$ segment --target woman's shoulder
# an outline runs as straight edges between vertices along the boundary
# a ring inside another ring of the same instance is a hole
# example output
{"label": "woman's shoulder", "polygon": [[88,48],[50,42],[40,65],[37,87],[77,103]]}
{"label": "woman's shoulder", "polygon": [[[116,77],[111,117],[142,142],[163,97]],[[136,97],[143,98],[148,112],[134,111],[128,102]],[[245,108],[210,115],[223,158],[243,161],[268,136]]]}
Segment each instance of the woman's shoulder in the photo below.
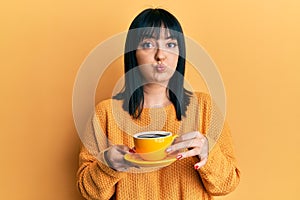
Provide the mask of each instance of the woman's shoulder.
{"label": "woman's shoulder", "polygon": [[111,98],[107,98],[107,99],[102,100],[97,103],[95,107],[96,111],[111,110],[112,106],[115,105],[113,106],[117,105],[121,105],[122,103],[122,101],[120,100],[115,99]]}
{"label": "woman's shoulder", "polygon": [[208,93],[199,91],[195,91],[194,93],[193,91],[193,96],[197,98],[199,102],[200,101],[209,102],[211,101],[211,97]]}
{"label": "woman's shoulder", "polygon": [[106,107],[110,105],[112,100],[111,98],[108,98],[100,101],[96,104],[96,108],[102,107]]}

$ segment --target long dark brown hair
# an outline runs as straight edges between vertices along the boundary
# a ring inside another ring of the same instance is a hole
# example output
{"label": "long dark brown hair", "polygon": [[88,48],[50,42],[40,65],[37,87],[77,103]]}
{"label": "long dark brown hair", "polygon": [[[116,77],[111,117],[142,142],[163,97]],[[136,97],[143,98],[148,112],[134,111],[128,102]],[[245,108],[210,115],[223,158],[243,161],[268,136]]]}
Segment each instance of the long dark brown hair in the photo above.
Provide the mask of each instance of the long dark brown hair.
{"label": "long dark brown hair", "polygon": [[159,37],[161,29],[161,27],[168,31],[171,37],[177,40],[179,50],[179,54],[176,71],[169,81],[167,89],[168,91],[169,99],[175,107],[177,120],[181,120],[185,113],[189,104],[192,93],[184,88],[185,60],[186,53],[185,42],[182,28],[178,20],[169,12],[163,9],[155,8],[157,9],[147,9],[141,12],[132,22],[128,30],[125,46],[124,64],[125,76],[125,83],[123,91],[114,96],[115,99],[123,99],[123,109],[135,118],[139,118],[143,108],[144,97],[142,76],[138,73],[132,73],[133,69],[136,71],[138,65],[136,57],[136,50],[140,42],[146,37],[152,36],[155,37]]}

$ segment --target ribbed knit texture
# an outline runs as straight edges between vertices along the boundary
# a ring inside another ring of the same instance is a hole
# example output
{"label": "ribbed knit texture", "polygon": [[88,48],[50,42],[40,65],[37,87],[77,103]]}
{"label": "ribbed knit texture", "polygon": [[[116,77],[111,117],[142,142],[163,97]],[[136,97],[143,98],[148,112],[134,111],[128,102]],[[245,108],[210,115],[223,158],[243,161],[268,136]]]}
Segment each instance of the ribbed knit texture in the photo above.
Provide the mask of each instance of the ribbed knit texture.
{"label": "ribbed knit texture", "polygon": [[[163,108],[145,108],[142,113],[140,119],[132,120],[128,114],[122,110],[122,102],[117,100],[107,100],[103,101],[96,106],[96,112],[94,117],[85,135],[81,137],[83,143],[79,157],[80,161],[80,167],[78,171],[78,188],[82,195],[87,199],[95,199],[104,200],[108,199],[129,200],[177,200],[181,199],[188,200],[199,200],[203,199],[208,200],[213,199],[213,195],[224,195],[234,190],[239,182],[239,171],[237,167],[233,150],[230,132],[226,123],[220,135],[217,128],[213,128],[214,124],[211,121],[213,115],[211,111],[212,104],[210,98],[207,94],[200,93],[196,93],[192,99],[187,111],[187,117],[181,121],[177,121],[174,107],[170,105]],[[156,170],[143,173],[135,173],[119,172],[112,169],[107,166],[103,157],[103,153],[108,146],[112,144],[123,144],[133,148],[133,140],[131,135],[141,131],[147,131],[149,130],[162,130],[171,132],[179,135],[186,132],[198,130],[200,132],[207,135],[212,134],[209,138],[210,150],[208,161],[205,166],[196,171],[192,166],[199,161],[198,157],[192,157],[176,161],[169,166]]]}

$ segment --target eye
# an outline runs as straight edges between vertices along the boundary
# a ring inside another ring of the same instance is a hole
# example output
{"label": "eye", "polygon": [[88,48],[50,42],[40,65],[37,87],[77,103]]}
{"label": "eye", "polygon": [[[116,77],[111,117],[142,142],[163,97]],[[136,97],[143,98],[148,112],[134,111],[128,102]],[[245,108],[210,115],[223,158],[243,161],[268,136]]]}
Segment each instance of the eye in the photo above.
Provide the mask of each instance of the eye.
{"label": "eye", "polygon": [[167,45],[168,48],[176,48],[178,46],[177,42],[168,42]]}
{"label": "eye", "polygon": [[140,46],[141,48],[146,49],[150,49],[155,47],[156,46],[152,43],[154,42],[149,41],[145,41],[141,43]]}

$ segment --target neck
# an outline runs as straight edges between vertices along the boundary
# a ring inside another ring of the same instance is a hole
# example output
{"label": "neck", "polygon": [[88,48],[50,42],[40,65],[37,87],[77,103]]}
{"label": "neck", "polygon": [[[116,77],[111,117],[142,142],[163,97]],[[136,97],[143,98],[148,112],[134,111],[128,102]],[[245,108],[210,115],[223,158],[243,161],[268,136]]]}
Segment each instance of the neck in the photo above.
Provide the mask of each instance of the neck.
{"label": "neck", "polygon": [[167,105],[171,103],[168,97],[166,87],[163,86],[158,84],[148,84],[143,86],[144,96],[144,107],[162,107]]}

